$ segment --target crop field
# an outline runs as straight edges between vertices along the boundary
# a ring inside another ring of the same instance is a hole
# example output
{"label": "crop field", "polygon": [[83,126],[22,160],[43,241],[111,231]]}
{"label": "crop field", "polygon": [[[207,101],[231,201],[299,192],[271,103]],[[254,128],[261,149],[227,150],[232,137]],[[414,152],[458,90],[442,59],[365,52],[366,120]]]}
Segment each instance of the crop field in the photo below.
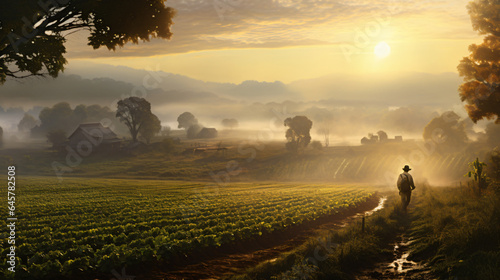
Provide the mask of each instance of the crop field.
{"label": "crop field", "polygon": [[[362,203],[372,194],[373,189],[362,186],[315,184],[236,183],[220,187],[203,183],[150,180],[91,179],[65,179],[61,184],[57,179],[32,177],[18,182],[16,189],[16,207],[18,223],[16,279],[57,279],[62,275],[69,279],[97,273],[109,274],[126,266],[155,261],[168,262],[198,249],[215,247],[252,238],[326,215],[341,211],[346,207]],[[5,243],[9,233],[2,228],[1,237]],[[2,274],[6,274],[6,265],[2,264]],[[9,253],[5,247],[2,254]]]}
{"label": "crop field", "polygon": [[[465,152],[446,153],[442,154],[437,152],[426,156],[427,152],[414,143],[402,145],[393,143],[378,146],[340,147],[325,148],[321,151],[312,151],[298,158],[286,153],[282,143],[278,145],[274,143],[268,144],[249,165],[249,155],[238,153],[238,142],[223,142],[230,147],[226,154],[212,152],[196,155],[192,154],[184,155],[179,152],[191,147],[189,142],[178,148],[177,153],[171,154],[156,150],[133,156],[123,154],[101,155],[83,158],[81,164],[63,172],[62,176],[68,176],[92,178],[116,178],[178,180],[213,180],[209,173],[227,172],[227,163],[233,160],[242,171],[235,179],[242,182],[254,180],[265,181],[307,181],[344,183],[349,182],[369,182],[373,184],[385,184],[385,172],[390,171],[399,171],[405,164],[403,155],[421,158],[420,167],[413,172],[419,179],[424,176],[434,183],[441,184],[463,178],[468,171],[468,162],[475,160],[475,155]],[[57,176],[52,165],[54,161],[66,166],[66,153],[61,154],[50,150],[33,149],[29,150],[5,149],[0,151],[0,165],[7,166],[13,164],[13,158],[16,158],[16,164],[23,167],[18,174],[24,176]]]}

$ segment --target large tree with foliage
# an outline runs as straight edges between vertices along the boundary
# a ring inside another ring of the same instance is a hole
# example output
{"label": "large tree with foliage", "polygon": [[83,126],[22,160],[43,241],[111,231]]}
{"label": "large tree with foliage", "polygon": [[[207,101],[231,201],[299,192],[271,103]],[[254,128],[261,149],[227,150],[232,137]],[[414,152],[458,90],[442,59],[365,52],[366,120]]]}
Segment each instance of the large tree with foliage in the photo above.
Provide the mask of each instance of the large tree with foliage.
{"label": "large tree with foliage", "polygon": [[386,142],[388,139],[388,135],[385,131],[381,130],[377,132],[378,138],[380,143],[381,142]]}
{"label": "large tree with foliage", "polygon": [[185,128],[186,130],[190,128],[191,126],[199,124],[197,119],[192,113],[188,112],[184,112],[177,118],[178,124],[178,128]]}
{"label": "large tree with foliage", "polygon": [[131,135],[134,142],[137,142],[137,137],[139,133],[144,127],[150,125],[149,122],[152,122],[156,116],[152,117],[151,105],[148,101],[143,98],[135,97],[130,97],[125,99],[118,102],[118,106],[116,116],[120,121],[126,125],[129,130]]}
{"label": "large tree with foliage", "polygon": [[39,117],[41,123],[40,127],[42,131],[46,133],[50,131],[57,130],[62,130],[68,133],[72,129],[74,129],[76,124],[72,122],[73,111],[69,103],[65,102],[61,102],[56,104],[52,107],[46,107],[40,112]]}
{"label": "large tree with foliage", "polygon": [[478,45],[474,44],[469,46],[469,56],[462,59],[458,67],[459,73],[464,79],[464,83],[460,86],[459,91],[462,100],[468,104],[465,106],[472,121],[476,122],[482,119],[496,119],[496,124],[500,123],[500,19],[500,0],[474,0],[468,6],[468,10],[471,18],[473,29],[485,37],[482,43]]}
{"label": "large tree with foliage", "polygon": [[304,148],[309,144],[311,140],[310,131],[312,127],[312,121],[304,116],[297,116],[285,119],[284,125],[290,128],[286,132],[286,137],[288,141],[286,145],[286,148],[291,151],[296,152],[300,149]]}
{"label": "large tree with foliage", "polygon": [[[106,106],[102,107],[99,105],[92,105],[88,106],[84,105],[78,105],[73,110],[68,102],[60,102],[51,107],[47,107],[42,110],[39,115],[40,122],[40,126],[33,126],[31,130],[31,135],[40,137],[47,134],[47,132],[55,130],[62,130],[69,136],[79,124],[86,122],[97,122],[110,121],[115,119],[114,113]],[[25,116],[18,126],[19,130],[33,125],[33,120]],[[125,132],[126,129],[120,125],[114,128]]]}
{"label": "large tree with foliage", "polygon": [[52,143],[53,147],[53,148],[57,148],[64,144],[67,140],[67,137],[65,132],[63,131],[65,130],[57,129],[56,130],[52,130],[47,133],[47,135],[46,135],[49,142]]}
{"label": "large tree with foliage", "polygon": [[227,128],[233,129],[239,126],[239,122],[236,119],[232,118],[230,119],[223,119],[221,122],[222,125]]}
{"label": "large tree with foliage", "polygon": [[444,113],[440,116],[433,119],[428,123],[424,129],[423,134],[424,140],[428,141],[432,141],[439,147],[443,150],[447,150],[454,151],[459,148],[463,148],[469,140],[465,129],[466,125],[465,121],[461,120],[459,116],[453,111],[449,111]]}
{"label": "large tree with foliage", "polygon": [[66,37],[69,33],[79,30],[88,30],[90,34],[87,43],[95,49],[105,46],[110,50],[115,50],[117,46],[122,46],[128,42],[137,43],[155,38],[169,39],[172,35],[171,28],[172,22],[175,12],[172,8],[166,7],[164,0],[55,0],[47,1],[18,0],[14,1],[2,1],[2,6],[0,10],[0,84],[4,83],[7,77],[18,78],[35,75],[49,75],[55,78],[64,69],[66,48],[65,47]]}
{"label": "large tree with foliage", "polygon": [[489,123],[486,127],[485,129],[485,133],[486,141],[487,145],[493,148],[496,147],[500,147],[500,125],[497,125],[493,123]]}
{"label": "large tree with foliage", "polygon": [[160,132],[162,128],[161,123],[157,116],[151,113],[140,130],[140,135],[147,141],[145,142],[149,144],[154,136]]}
{"label": "large tree with foliage", "polygon": [[37,125],[37,120],[31,115],[26,113],[17,126],[19,131],[24,132],[28,131],[28,132]]}

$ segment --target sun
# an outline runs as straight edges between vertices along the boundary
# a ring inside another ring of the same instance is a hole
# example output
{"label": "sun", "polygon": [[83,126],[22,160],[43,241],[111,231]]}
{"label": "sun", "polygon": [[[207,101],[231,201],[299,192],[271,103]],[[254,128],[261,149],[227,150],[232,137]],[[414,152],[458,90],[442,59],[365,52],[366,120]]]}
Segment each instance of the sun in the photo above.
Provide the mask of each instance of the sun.
{"label": "sun", "polygon": [[374,48],[374,54],[379,58],[384,58],[390,55],[391,51],[391,49],[389,45],[386,42],[382,41],[383,42],[379,42]]}

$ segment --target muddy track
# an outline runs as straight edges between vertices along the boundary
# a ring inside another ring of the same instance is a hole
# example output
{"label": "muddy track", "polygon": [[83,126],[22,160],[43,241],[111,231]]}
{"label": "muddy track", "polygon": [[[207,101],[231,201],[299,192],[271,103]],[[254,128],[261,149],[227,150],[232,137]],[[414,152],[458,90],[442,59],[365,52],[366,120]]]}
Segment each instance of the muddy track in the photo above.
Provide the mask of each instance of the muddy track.
{"label": "muddy track", "polygon": [[426,280],[434,279],[430,273],[429,269],[420,263],[408,260],[409,252],[410,254],[409,246],[412,242],[404,232],[397,237],[396,241],[392,244],[393,248],[393,256],[382,261],[374,266],[374,268],[367,270],[362,273],[355,278],[357,280]]}
{"label": "muddy track", "polygon": [[[371,267],[361,272],[355,276],[355,280],[429,280],[434,279],[430,272],[429,268],[422,262],[416,262],[409,259],[411,250],[410,248],[413,241],[409,235],[410,230],[411,232],[411,226],[407,226],[398,233],[391,243],[388,244],[388,249],[392,247],[392,254],[389,254]],[[414,207],[410,205],[407,219],[411,221],[411,211]]]}
{"label": "muddy track", "polygon": [[343,227],[361,215],[367,214],[368,215],[383,208],[385,199],[375,194],[364,203],[357,207],[351,207],[340,213],[323,217],[313,221],[305,222],[299,225],[290,227],[282,231],[264,235],[252,240],[235,244],[231,244],[194,253],[189,257],[177,261],[177,264],[163,265],[157,264],[152,267],[136,270],[130,275],[137,275],[134,280],[160,280],[167,279],[178,280],[183,279],[187,280],[192,279],[221,279],[222,277],[241,272],[262,262],[276,259],[280,254],[291,251],[322,230],[329,230]]}

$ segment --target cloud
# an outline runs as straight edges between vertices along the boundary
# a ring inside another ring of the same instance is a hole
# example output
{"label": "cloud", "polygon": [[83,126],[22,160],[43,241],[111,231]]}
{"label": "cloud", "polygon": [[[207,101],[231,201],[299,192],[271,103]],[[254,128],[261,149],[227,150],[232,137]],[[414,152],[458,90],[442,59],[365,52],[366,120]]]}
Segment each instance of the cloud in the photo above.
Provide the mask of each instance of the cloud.
{"label": "cloud", "polygon": [[353,41],[356,30],[362,30],[371,22],[384,19],[388,25],[382,28],[390,30],[399,30],[393,39],[412,38],[456,39],[458,34],[467,37],[472,33],[465,6],[468,0],[422,1],[361,0],[353,1],[331,0],[301,0],[297,1],[283,0],[210,0],[206,1],[194,0],[171,1],[165,3],[177,10],[173,28],[174,35],[171,41],[155,40],[137,45],[129,44],[114,53],[106,49],[92,50],[86,43],[88,34],[82,31],[68,36],[68,57],[77,58],[116,57],[140,57],[191,52],[195,51],[246,48],[277,48],[309,45],[335,45]]}

